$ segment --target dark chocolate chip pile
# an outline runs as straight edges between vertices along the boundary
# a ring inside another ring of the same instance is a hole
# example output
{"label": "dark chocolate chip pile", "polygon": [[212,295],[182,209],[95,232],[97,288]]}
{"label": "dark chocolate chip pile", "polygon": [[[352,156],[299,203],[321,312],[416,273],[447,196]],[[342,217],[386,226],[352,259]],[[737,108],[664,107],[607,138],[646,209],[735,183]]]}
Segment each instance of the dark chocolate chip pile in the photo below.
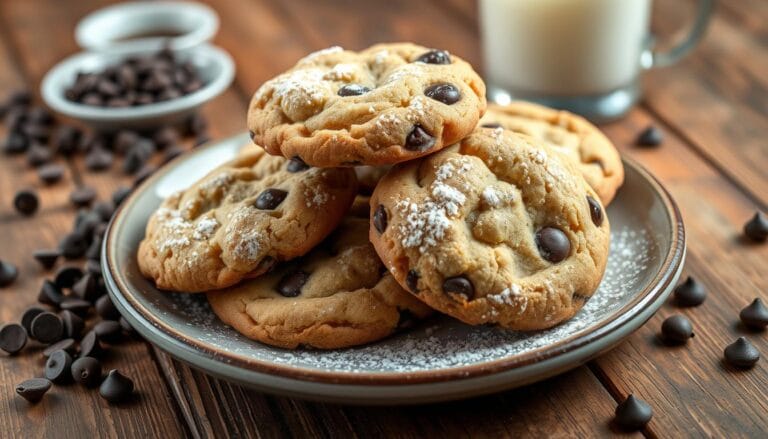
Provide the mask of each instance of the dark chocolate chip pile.
{"label": "dark chocolate chip pile", "polygon": [[171,50],[162,50],[152,55],[129,57],[98,72],[79,72],[73,85],[64,92],[68,100],[86,105],[103,107],[118,108],[146,105],[175,99],[192,93],[202,88],[204,84],[195,67],[190,61],[180,61]]}

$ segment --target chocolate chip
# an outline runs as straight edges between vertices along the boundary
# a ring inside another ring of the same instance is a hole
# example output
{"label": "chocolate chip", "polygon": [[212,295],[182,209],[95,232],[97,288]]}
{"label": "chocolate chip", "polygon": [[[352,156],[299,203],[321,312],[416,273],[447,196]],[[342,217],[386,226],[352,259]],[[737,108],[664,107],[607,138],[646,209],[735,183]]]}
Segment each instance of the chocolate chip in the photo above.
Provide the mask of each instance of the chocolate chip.
{"label": "chocolate chip", "polygon": [[37,123],[31,122],[31,121],[22,126],[22,133],[32,142],[47,143],[50,137],[51,131],[51,127]]}
{"label": "chocolate chip", "polygon": [[31,334],[31,323],[34,318],[46,310],[42,308],[37,306],[33,306],[26,309],[22,315],[20,321],[21,325],[25,330],[28,335]]}
{"label": "chocolate chip", "polygon": [[112,153],[105,149],[98,147],[88,153],[85,158],[85,166],[91,171],[100,171],[109,169],[112,165],[114,159]]}
{"label": "chocolate chip", "polygon": [[179,137],[178,133],[174,128],[170,127],[163,127],[154,134],[153,139],[158,149],[163,149],[170,146],[179,143]]}
{"label": "chocolate chip", "polygon": [[603,212],[599,202],[590,196],[586,196],[590,212],[591,217],[594,224],[599,227],[603,224]]}
{"label": "chocolate chip", "polygon": [[387,213],[385,208],[381,203],[374,212],[373,221],[374,226],[379,233],[382,234],[384,233],[387,227],[388,223],[388,218]]}
{"label": "chocolate chip", "polygon": [[181,155],[185,152],[184,148],[178,145],[172,145],[166,149],[163,155],[163,164],[167,163]]}
{"label": "chocolate chip", "polygon": [[114,320],[104,320],[94,325],[93,331],[99,340],[102,340],[110,344],[115,344],[120,340],[122,333],[122,328],[118,322]]}
{"label": "chocolate chip", "polygon": [[96,204],[93,208],[94,213],[98,214],[102,221],[108,222],[114,214],[115,208],[115,204],[111,201],[103,201]]}
{"label": "chocolate chip", "polygon": [[[58,351],[63,351],[71,356],[76,353],[76,341],[71,338],[66,338],[47,347],[42,351],[43,358],[49,358],[54,353]],[[70,372],[68,367],[67,372],[69,376]]]}
{"label": "chocolate chip", "polygon": [[73,339],[79,339],[81,335],[85,325],[84,319],[73,312],[69,310],[63,310],[60,314],[64,327],[65,337]]}
{"label": "chocolate chip", "polygon": [[446,83],[441,84],[436,84],[431,86],[424,90],[424,95],[447,105],[451,105],[457,102],[461,99],[461,95],[458,89],[454,85]]}
{"label": "chocolate chip", "polygon": [[65,297],[62,301],[60,305],[60,309],[69,311],[77,315],[82,318],[86,317],[92,305],[89,301],[82,299],[74,297]]}
{"label": "chocolate chip", "polygon": [[541,256],[546,260],[553,263],[557,263],[563,260],[570,254],[571,246],[570,242],[566,234],[561,230],[555,227],[545,227],[536,232],[535,240]]}
{"label": "chocolate chip", "polygon": [[13,264],[0,260],[0,287],[5,287],[10,285],[14,282],[18,275],[18,270]]}
{"label": "chocolate chip", "polygon": [[113,143],[113,150],[119,154],[124,154],[130,150],[140,139],[140,136],[135,132],[126,130],[122,130],[117,133],[114,138]]}
{"label": "chocolate chip", "polygon": [[101,270],[101,266],[99,260],[90,259],[86,261],[86,263],[84,267],[86,273],[89,273],[101,276],[102,271]]}
{"label": "chocolate chip", "polygon": [[636,140],[636,145],[640,146],[653,147],[660,145],[663,141],[663,133],[659,129],[654,126],[649,126],[641,132],[638,136]]}
{"label": "chocolate chip", "polygon": [[0,327],[0,350],[12,355],[17,353],[23,349],[27,342],[27,333],[22,325],[15,323],[9,323]]}
{"label": "chocolate chip", "polygon": [[292,173],[301,172],[310,168],[300,157],[296,156],[290,159],[286,167],[287,171]]}
{"label": "chocolate chip", "polygon": [[761,212],[757,212],[750,221],[745,224],[743,229],[745,236],[746,236],[753,241],[758,242],[765,242],[768,238],[768,216],[767,216]]}
{"label": "chocolate chip", "polygon": [[60,181],[64,174],[64,168],[59,164],[53,164],[44,165],[38,168],[38,176],[43,183],[47,185],[50,185]]}
{"label": "chocolate chip", "polygon": [[95,358],[86,356],[82,356],[74,361],[71,367],[71,374],[74,381],[87,387],[95,387],[101,383],[101,375],[102,371],[100,362]]}
{"label": "chocolate chip", "polygon": [[59,244],[59,248],[63,256],[67,259],[77,259],[85,255],[89,245],[87,239],[79,233],[71,233],[62,238]]}
{"label": "chocolate chip", "polygon": [[302,270],[298,270],[287,274],[281,279],[277,286],[277,290],[283,297],[296,297],[301,294],[301,289],[307,281],[310,275]]}
{"label": "chocolate chip", "polygon": [[97,195],[95,189],[89,186],[80,186],[71,192],[69,198],[70,202],[77,207],[86,207],[90,205]]}
{"label": "chocolate chip", "polygon": [[412,131],[406,136],[405,148],[412,151],[423,152],[434,146],[436,140],[419,125],[415,125]]}
{"label": "chocolate chip", "polygon": [[84,275],[83,270],[78,267],[72,266],[64,266],[59,269],[56,273],[54,283],[60,288],[70,288]]}
{"label": "chocolate chip", "polygon": [[99,340],[98,336],[95,331],[91,330],[84,336],[80,343],[80,357],[100,357],[105,351]]}
{"label": "chocolate chip", "polygon": [[739,337],[736,342],[726,347],[724,351],[724,358],[729,365],[741,368],[751,368],[756,364],[760,357],[759,351],[744,337]]}
{"label": "chocolate chip", "polygon": [[451,60],[450,56],[448,52],[443,50],[431,50],[419,56],[415,61],[430,64],[451,64]]}
{"label": "chocolate chip", "polygon": [[54,122],[54,118],[51,112],[43,107],[32,107],[27,112],[27,116],[30,121],[37,124],[48,126],[52,125]]}
{"label": "chocolate chip", "polygon": [[471,300],[474,296],[474,287],[470,280],[462,274],[461,276],[451,277],[444,280],[443,285],[443,291],[446,293],[459,294],[464,296],[467,300]]}
{"label": "chocolate chip", "polygon": [[72,288],[72,293],[79,298],[93,303],[99,296],[98,286],[95,276],[87,272],[83,277],[74,284]]}
{"label": "chocolate chip", "polygon": [[634,431],[642,429],[651,419],[653,414],[650,406],[644,401],[630,394],[627,399],[618,405],[615,411],[615,415],[614,422],[622,429],[628,431]]}
{"label": "chocolate chip", "polygon": [[43,145],[37,144],[33,144],[28,150],[26,155],[28,166],[34,167],[38,167],[43,165],[51,161],[53,155],[49,148]]}
{"label": "chocolate chip", "polygon": [[202,114],[198,113],[194,113],[187,121],[186,125],[188,133],[194,136],[198,136],[205,133],[208,127],[208,123],[206,119]]}
{"label": "chocolate chip", "polygon": [[3,141],[2,145],[0,145],[0,149],[2,149],[3,153],[10,155],[15,154],[19,154],[25,152],[29,147],[29,142],[27,138],[21,134],[12,132],[7,135],[7,136]]}
{"label": "chocolate chip", "polygon": [[122,167],[123,172],[128,175],[135,174],[145,163],[149,157],[147,154],[145,149],[139,146],[135,146],[128,150],[125,156]]}
{"label": "chocolate chip", "polygon": [[85,254],[85,257],[90,260],[97,260],[100,258],[102,243],[102,238],[94,238],[87,250]]}
{"label": "chocolate chip", "polygon": [[64,297],[62,292],[60,288],[54,283],[48,280],[44,280],[40,290],[37,298],[38,302],[56,307],[60,305]]}
{"label": "chocolate chip", "polygon": [[491,128],[495,129],[498,128],[502,128],[501,124],[497,122],[491,122],[489,123],[485,123],[481,125],[481,127],[486,128]]}
{"label": "chocolate chip", "polygon": [[768,326],[768,309],[762,302],[760,298],[755,298],[751,304],[741,310],[739,316],[743,324],[750,329],[758,331],[763,330]]}
{"label": "chocolate chip", "polygon": [[662,339],[668,344],[685,344],[688,340],[690,338],[694,336],[691,323],[684,315],[674,315],[664,320],[661,327],[661,331]]}
{"label": "chocolate chip", "polygon": [[35,403],[39,402],[47,391],[51,388],[52,384],[49,380],[42,378],[34,378],[32,379],[26,380],[16,386],[15,391],[19,395],[31,403]]}
{"label": "chocolate chip", "polygon": [[57,350],[49,356],[45,364],[44,373],[45,378],[55,383],[64,383],[68,381],[72,378],[71,371],[73,360],[70,354],[63,350]]}
{"label": "chocolate chip", "polygon": [[123,186],[117,189],[112,195],[112,200],[115,206],[121,205],[122,203],[132,191],[132,188]]}
{"label": "chocolate chip", "polygon": [[268,188],[259,194],[255,202],[255,208],[262,210],[272,210],[282,203],[289,193],[286,191],[274,188]]}
{"label": "chocolate chip", "polygon": [[57,249],[38,249],[33,252],[33,258],[38,261],[43,268],[48,269],[52,268],[55,264],[61,255],[60,251]]}
{"label": "chocolate chip", "polygon": [[408,271],[406,278],[406,284],[411,292],[416,293],[418,292],[418,281],[420,277],[419,273],[415,270],[412,269]]}
{"label": "chocolate chip", "polygon": [[27,216],[33,215],[37,210],[39,206],[39,199],[35,191],[31,189],[25,189],[17,192],[14,198],[14,208],[21,214]]}
{"label": "chocolate chip", "polygon": [[95,306],[97,314],[102,318],[106,320],[115,320],[119,319],[120,315],[118,311],[111,300],[108,295],[103,295],[96,301]]}
{"label": "chocolate chip", "polygon": [[99,394],[110,403],[118,403],[126,400],[132,395],[134,388],[134,384],[132,380],[121,374],[115,369],[114,369],[109,372],[107,377],[101,385],[99,390]]}
{"label": "chocolate chip", "polygon": [[249,134],[249,138],[253,141],[255,137],[255,132],[251,130],[249,130],[248,133]]}
{"label": "chocolate chip", "polygon": [[338,95],[343,97],[352,96],[356,96],[364,94],[372,90],[368,87],[357,84],[347,84],[343,86],[338,90]]}
{"label": "chocolate chip", "polygon": [[26,89],[20,88],[14,90],[10,92],[7,98],[7,101],[10,106],[17,107],[19,106],[24,107],[30,105],[32,101],[32,95],[30,91]]}
{"label": "chocolate chip", "polygon": [[66,125],[61,125],[54,134],[54,139],[53,141],[56,148],[59,153],[66,156],[73,154],[76,150],[83,132],[74,126]]}
{"label": "chocolate chip", "polygon": [[61,318],[55,314],[46,311],[36,316],[31,323],[31,335],[38,341],[45,344],[55,343],[63,338],[64,332],[63,324]]}
{"label": "chocolate chip", "polygon": [[687,307],[698,306],[705,301],[707,293],[703,286],[697,282],[693,277],[689,276],[686,281],[676,287],[674,291],[674,296],[675,304],[682,307]]}

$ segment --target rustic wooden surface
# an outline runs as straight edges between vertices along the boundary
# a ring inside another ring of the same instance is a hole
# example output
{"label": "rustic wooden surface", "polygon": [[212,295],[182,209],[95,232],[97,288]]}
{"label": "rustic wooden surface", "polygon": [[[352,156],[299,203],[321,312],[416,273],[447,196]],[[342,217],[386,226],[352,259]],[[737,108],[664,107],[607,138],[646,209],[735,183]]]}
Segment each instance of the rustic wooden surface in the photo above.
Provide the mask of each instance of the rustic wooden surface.
{"label": "rustic wooden surface", "polygon": [[[676,66],[645,76],[646,99],[626,119],[603,127],[624,154],[642,162],[668,187],[681,207],[688,233],[687,273],[699,278],[711,293],[702,307],[682,311],[667,305],[617,349],[564,375],[524,388],[473,400],[406,408],[345,407],[265,395],[206,376],[140,341],[129,343],[107,359],[107,366],[117,365],[136,381],[138,398],[127,406],[109,406],[94,392],[72,386],[53,390],[39,405],[31,406],[13,394],[13,385],[41,369],[42,361],[33,351],[12,359],[0,353],[0,437],[179,436],[283,437],[287,436],[388,437],[457,436],[605,436],[617,434],[609,424],[616,403],[632,392],[652,404],[655,418],[641,434],[648,436],[761,436],[768,430],[768,362],[764,357],[752,371],[736,372],[721,364],[722,349],[739,335],[745,335],[768,356],[768,335],[744,332],[736,323],[738,310],[757,296],[768,302],[768,245],[747,245],[739,239],[742,224],[758,209],[768,210],[768,6],[764,0],[721,2],[705,41],[694,54]],[[238,73],[234,86],[205,108],[214,139],[244,130],[244,110],[252,91],[307,52],[335,44],[357,49],[381,41],[408,40],[453,51],[481,68],[475,1],[468,0],[433,1],[384,0],[305,0],[289,1],[221,0],[211,3],[221,16],[222,28],[215,41],[235,57]],[[78,160],[69,163],[68,177],[54,187],[42,187],[20,158],[1,157],[0,162],[0,258],[17,263],[22,275],[12,287],[0,290],[0,322],[15,321],[21,311],[33,301],[42,280],[48,276],[29,255],[34,249],[55,246],[62,234],[69,229],[74,213],[66,198],[78,180],[96,187],[104,198],[127,180],[116,170],[103,174],[88,174]],[[0,2],[0,96],[20,84],[36,89],[43,74],[61,58],[77,51],[72,35],[78,18],[104,4],[98,1],[27,0]],[[697,335],[685,348],[659,347],[655,337],[664,318],[679,311],[691,318]],[[657,3],[653,29],[667,36],[679,28],[690,14],[692,1]],[[43,206],[32,219],[20,218],[12,209],[12,193],[24,186],[38,187]],[[665,130],[666,141],[659,149],[643,150],[631,146],[637,133],[651,122]]]}

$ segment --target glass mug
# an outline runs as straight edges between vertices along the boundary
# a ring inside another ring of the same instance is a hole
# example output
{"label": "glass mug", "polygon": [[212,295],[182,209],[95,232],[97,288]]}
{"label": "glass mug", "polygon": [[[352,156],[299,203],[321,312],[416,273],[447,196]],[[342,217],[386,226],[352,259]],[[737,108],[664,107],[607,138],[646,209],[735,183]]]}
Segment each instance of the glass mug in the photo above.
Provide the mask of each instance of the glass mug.
{"label": "glass mug", "polygon": [[640,96],[639,77],[643,70],[671,65],[679,60],[696,45],[703,35],[714,6],[714,0],[699,0],[697,14],[691,30],[685,39],[667,52],[654,51],[649,25],[652,0],[480,0],[480,24],[485,63],[485,72],[489,100],[503,105],[514,99],[524,99],[579,113],[594,121],[603,122],[617,119],[628,112]]}

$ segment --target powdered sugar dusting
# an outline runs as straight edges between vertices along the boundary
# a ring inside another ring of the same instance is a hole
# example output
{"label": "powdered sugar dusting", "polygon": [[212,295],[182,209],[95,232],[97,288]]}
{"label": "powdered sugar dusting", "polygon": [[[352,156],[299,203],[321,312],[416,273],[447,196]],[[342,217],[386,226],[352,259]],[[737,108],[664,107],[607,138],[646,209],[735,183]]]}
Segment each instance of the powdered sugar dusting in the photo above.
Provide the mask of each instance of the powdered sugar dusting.
{"label": "powdered sugar dusting", "polygon": [[323,78],[328,80],[345,81],[351,81],[354,77],[355,70],[355,66],[351,64],[339,63],[341,64],[336,64],[333,68],[324,75]]}
{"label": "powdered sugar dusting", "polygon": [[327,48],[316,51],[309,54],[300,60],[299,60],[298,64],[305,64],[313,62],[319,58],[332,54],[343,52],[343,48],[339,46],[332,46]]}
{"label": "powdered sugar dusting", "polygon": [[[436,317],[407,332],[377,343],[357,348],[329,351],[303,349],[290,351],[269,347],[247,339],[217,320],[203,297],[185,294],[159,296],[165,301],[171,301],[171,311],[163,316],[167,322],[183,328],[202,342],[214,345],[231,353],[295,367],[351,373],[376,372],[403,373],[445,369],[482,363],[523,353],[549,345],[580,331],[585,330],[607,318],[625,304],[645,285],[648,266],[656,263],[652,256],[658,251],[651,231],[625,228],[616,229],[612,235],[611,252],[605,278],[595,295],[574,318],[550,330],[524,333],[489,327],[471,327],[446,317]],[[514,284],[496,296],[502,302],[516,299],[516,289]]]}
{"label": "powdered sugar dusting", "polygon": [[209,239],[215,231],[219,224],[217,220],[211,216],[204,216],[199,218],[196,223],[185,218],[182,210],[172,209],[163,207],[154,212],[154,220],[157,226],[155,236],[160,237],[156,242],[157,250],[163,253],[170,251],[177,251],[192,244],[193,241],[203,241]]}

